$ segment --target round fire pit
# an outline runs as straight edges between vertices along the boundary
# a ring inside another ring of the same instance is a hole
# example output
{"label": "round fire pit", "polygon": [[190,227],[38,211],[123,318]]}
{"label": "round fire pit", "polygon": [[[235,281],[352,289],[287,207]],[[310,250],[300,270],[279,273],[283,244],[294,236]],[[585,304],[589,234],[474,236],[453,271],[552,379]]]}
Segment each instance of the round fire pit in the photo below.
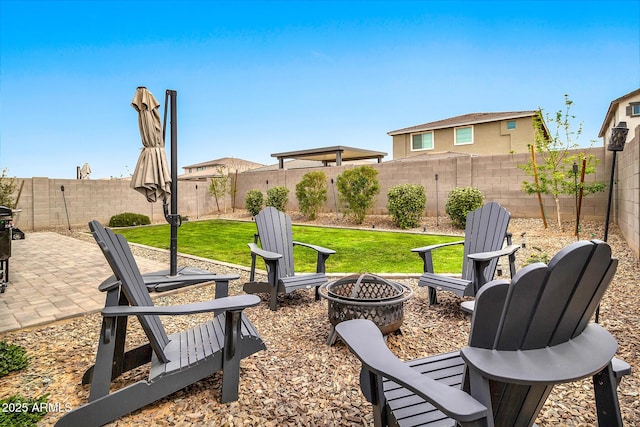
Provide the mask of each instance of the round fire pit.
{"label": "round fire pit", "polygon": [[403,322],[403,303],[413,296],[412,289],[399,283],[390,281],[373,274],[366,273],[351,275],[335,281],[322,285],[319,290],[321,296],[328,300],[328,317],[332,326],[328,341],[329,346],[333,344],[336,338],[335,327],[340,322],[357,318],[368,319],[374,322],[384,335],[397,331]]}

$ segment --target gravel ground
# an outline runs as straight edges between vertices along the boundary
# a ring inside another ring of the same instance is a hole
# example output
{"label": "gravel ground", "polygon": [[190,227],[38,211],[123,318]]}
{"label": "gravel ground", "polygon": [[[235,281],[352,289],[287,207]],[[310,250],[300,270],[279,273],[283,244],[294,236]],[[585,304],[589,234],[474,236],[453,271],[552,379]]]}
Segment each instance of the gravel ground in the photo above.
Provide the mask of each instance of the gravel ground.
{"label": "gravel ground", "polygon": [[[217,374],[142,409],[111,424],[115,426],[136,425],[313,426],[372,426],[371,406],[363,398],[358,384],[359,362],[339,340],[333,347],[325,345],[329,330],[326,301],[315,302],[311,291],[299,291],[280,299],[278,312],[270,312],[265,295],[260,305],[245,311],[265,341],[267,349],[241,361],[240,400],[229,404],[219,404],[221,376]],[[36,397],[48,392],[50,402],[75,407],[87,401],[89,388],[79,384],[83,371],[93,363],[101,320],[99,313],[34,329],[6,333],[2,339],[25,347],[32,358],[29,368],[0,378],[0,398],[16,391],[24,396]],[[614,281],[602,302],[600,323],[615,336],[619,344],[618,356],[632,365],[633,373],[624,379],[618,390],[625,425],[640,425],[640,376],[637,372],[640,360],[638,333],[640,329],[640,299],[638,295],[639,264],[621,237],[617,227],[611,226],[608,240],[620,262]],[[414,298],[406,303],[402,334],[388,336],[388,347],[401,358],[409,359],[458,349],[466,344],[470,318],[459,310],[460,298],[441,292],[439,306],[430,307],[426,290],[417,286],[417,279],[403,281],[415,290]],[[541,411],[537,424],[541,426],[596,426],[595,408],[590,380],[580,382],[556,386]],[[541,220],[513,218],[510,227],[516,244],[522,243],[521,233],[525,232],[526,247],[517,252],[517,267],[521,267],[531,255],[552,255],[575,239],[572,223],[563,224],[564,232],[551,223],[549,229],[543,229]],[[198,301],[213,297],[214,285],[204,285],[177,292],[155,296],[157,304],[168,305]],[[230,294],[242,294],[242,284],[248,280],[248,271],[231,266],[179,257],[179,265],[191,265],[219,273],[238,273],[242,277],[230,284]],[[424,224],[414,231],[460,234],[446,218],[425,218]],[[169,333],[205,319],[199,315],[186,318],[163,318]],[[603,238],[603,222],[586,222],[581,225],[581,238]],[[387,216],[369,216],[361,228],[394,229]],[[137,369],[117,379],[114,388],[146,378],[146,369]],[[313,223],[339,226],[355,226],[344,218],[326,213]],[[136,255],[169,261],[167,253],[135,247]],[[132,344],[145,341],[136,321],[131,323],[129,339]],[[51,425],[62,415],[53,411],[45,417],[41,425]],[[232,215],[237,218],[251,220],[245,212]],[[294,213],[293,222],[310,222]],[[85,234],[74,232],[74,237],[92,239]]]}

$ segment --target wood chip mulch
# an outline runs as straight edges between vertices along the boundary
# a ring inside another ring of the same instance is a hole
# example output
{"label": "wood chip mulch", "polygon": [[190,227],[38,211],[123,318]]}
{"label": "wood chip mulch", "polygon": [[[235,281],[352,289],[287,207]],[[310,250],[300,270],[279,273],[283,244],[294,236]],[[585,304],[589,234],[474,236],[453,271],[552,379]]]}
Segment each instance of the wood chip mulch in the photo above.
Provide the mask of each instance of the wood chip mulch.
{"label": "wood chip mulch", "polygon": [[[242,360],[238,402],[220,404],[221,377],[219,373],[114,422],[112,426],[139,425],[177,426],[181,425],[236,426],[373,426],[370,404],[363,397],[359,387],[359,362],[340,341],[330,348],[326,343],[330,327],[327,317],[326,300],[315,302],[311,291],[298,291],[280,298],[277,312],[269,311],[266,294],[261,305],[245,311],[262,336],[267,349]],[[0,399],[15,393],[34,398],[49,393],[49,402],[75,408],[87,400],[89,388],[79,384],[84,370],[93,363],[101,322],[100,313],[32,329],[5,333],[0,339],[26,347],[31,359],[29,367],[0,379]],[[624,378],[618,391],[623,419],[627,426],[640,425],[640,344],[637,333],[640,329],[639,265],[616,226],[612,224],[608,239],[619,262],[616,276],[602,303],[600,323],[614,335],[620,345],[617,356],[632,365],[632,374]],[[401,359],[410,359],[450,351],[466,345],[471,318],[459,309],[460,299],[451,294],[440,293],[440,305],[430,307],[426,290],[418,287],[416,279],[406,279],[405,283],[414,288],[415,296],[405,304],[405,317],[400,334],[388,336],[388,346]],[[591,426],[597,424],[591,382],[587,380],[555,386],[536,423],[541,426]],[[531,255],[545,253],[552,256],[563,247],[576,240],[571,222],[563,223],[564,232],[552,223],[545,231],[540,220],[513,218],[510,227],[516,244],[521,244],[525,232],[526,247],[517,252],[517,267],[521,267]],[[214,297],[214,285],[205,285],[154,297],[158,304],[169,305],[193,302]],[[201,267],[221,274],[238,273],[242,277],[230,284],[230,295],[242,294],[242,284],[249,279],[247,270],[179,257],[179,264]],[[415,232],[460,234],[445,217],[427,219]],[[179,317],[163,317],[168,333],[205,320],[205,315]],[[603,222],[588,221],[581,224],[580,238],[603,238]],[[112,389],[146,378],[147,370],[140,368],[118,379]],[[387,217],[369,216],[361,228],[394,229]],[[329,225],[352,226],[347,219],[325,214],[312,223]],[[137,322],[131,321],[130,344],[144,342],[145,338]],[[169,262],[166,253],[134,248],[136,256],[158,257]],[[63,414],[53,411],[44,418],[41,425],[52,425]],[[299,215],[292,214],[295,223],[307,222]],[[245,213],[236,216],[250,219]]]}

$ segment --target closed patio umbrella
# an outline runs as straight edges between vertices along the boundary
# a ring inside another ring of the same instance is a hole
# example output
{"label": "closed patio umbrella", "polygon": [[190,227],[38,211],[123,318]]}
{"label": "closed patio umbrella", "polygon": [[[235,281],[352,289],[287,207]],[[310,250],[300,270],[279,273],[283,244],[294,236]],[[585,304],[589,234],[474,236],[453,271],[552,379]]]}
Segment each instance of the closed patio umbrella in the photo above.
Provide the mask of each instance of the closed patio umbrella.
{"label": "closed patio umbrella", "polygon": [[143,146],[131,182],[131,187],[143,194],[149,202],[155,202],[160,199],[166,200],[167,195],[171,194],[171,177],[168,166],[164,144],[163,132],[158,109],[160,105],[153,95],[144,87],[138,87],[131,105],[138,113],[139,128]]}

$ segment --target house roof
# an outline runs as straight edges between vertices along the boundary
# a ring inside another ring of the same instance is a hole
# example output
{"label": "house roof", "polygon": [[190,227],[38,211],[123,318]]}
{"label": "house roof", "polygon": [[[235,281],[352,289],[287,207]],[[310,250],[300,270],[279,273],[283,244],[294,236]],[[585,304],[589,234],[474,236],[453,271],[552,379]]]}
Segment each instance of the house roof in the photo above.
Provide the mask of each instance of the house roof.
{"label": "house roof", "polygon": [[192,172],[186,172],[178,176],[178,180],[185,180],[202,181],[222,176],[217,168],[222,168],[235,169],[241,171],[258,168],[265,165],[233,157],[226,157],[218,159],[185,166],[182,169],[186,171],[191,168],[201,168],[203,169]]}
{"label": "house roof", "polygon": [[610,122],[614,115],[619,103],[623,102],[626,99],[640,94],[640,88],[639,88],[620,97],[612,101],[607,112],[599,133],[598,136],[600,137],[604,137],[607,130],[607,126]]}
{"label": "house roof", "polygon": [[[321,161],[311,160],[297,159],[285,161],[282,169],[295,169],[306,168],[323,167],[323,163]],[[259,168],[253,169],[252,168],[252,172],[257,172],[279,170],[279,163],[274,164],[268,165]]]}
{"label": "house roof", "polygon": [[244,169],[248,169],[260,167],[264,166],[263,164],[232,157],[225,157],[221,158],[181,167],[184,169],[201,167],[214,166],[231,166],[240,168]]}
{"label": "house roof", "polygon": [[209,168],[210,169],[201,170],[194,172],[178,175],[177,179],[181,181],[205,181],[211,178],[221,177],[222,175],[218,173],[215,169]]}
{"label": "house roof", "polygon": [[495,121],[512,119],[524,117],[534,116],[537,112],[535,109],[528,111],[502,112],[476,113],[471,113],[436,121],[414,126],[400,129],[388,132],[390,136],[416,132],[469,125]]}

